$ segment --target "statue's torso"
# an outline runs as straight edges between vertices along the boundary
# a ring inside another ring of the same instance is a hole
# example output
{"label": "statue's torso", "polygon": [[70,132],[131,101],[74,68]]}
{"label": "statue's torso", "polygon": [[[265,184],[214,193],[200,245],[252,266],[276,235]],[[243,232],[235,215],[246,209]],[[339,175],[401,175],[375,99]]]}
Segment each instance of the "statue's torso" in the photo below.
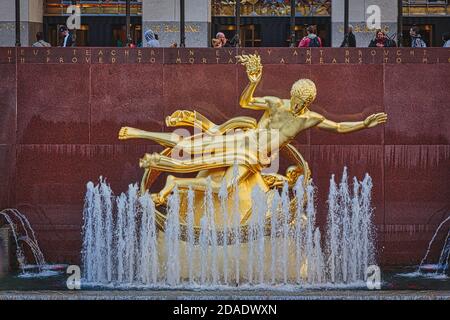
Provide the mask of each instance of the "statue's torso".
{"label": "statue's torso", "polygon": [[296,115],[291,111],[290,104],[290,100],[273,99],[269,100],[270,110],[267,110],[259,122],[258,127],[261,129],[277,130],[279,132],[278,137],[280,146],[284,146],[294,139],[300,132],[315,126],[320,123],[320,119],[316,117],[308,110],[300,115]]}

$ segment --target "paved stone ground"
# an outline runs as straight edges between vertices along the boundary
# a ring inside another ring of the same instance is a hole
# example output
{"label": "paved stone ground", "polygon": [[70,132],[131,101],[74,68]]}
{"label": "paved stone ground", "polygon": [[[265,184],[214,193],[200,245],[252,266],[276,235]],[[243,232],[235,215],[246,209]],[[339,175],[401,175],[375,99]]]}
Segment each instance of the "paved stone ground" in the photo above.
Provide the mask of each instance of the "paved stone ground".
{"label": "paved stone ground", "polygon": [[301,292],[282,292],[272,291],[268,292],[242,291],[205,291],[201,292],[189,291],[6,291],[0,292],[0,300],[450,300],[450,291],[344,291],[328,290],[324,291],[309,290]]}

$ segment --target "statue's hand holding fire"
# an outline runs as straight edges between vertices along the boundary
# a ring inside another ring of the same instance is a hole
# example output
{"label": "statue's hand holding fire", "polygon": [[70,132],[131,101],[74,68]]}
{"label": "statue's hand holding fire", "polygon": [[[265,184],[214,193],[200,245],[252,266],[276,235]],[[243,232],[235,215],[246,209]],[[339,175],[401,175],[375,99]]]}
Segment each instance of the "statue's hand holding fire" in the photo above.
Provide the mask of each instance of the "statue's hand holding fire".
{"label": "statue's hand holding fire", "polygon": [[245,66],[246,67],[246,71],[248,78],[251,83],[256,83],[260,81],[262,77],[262,73],[263,67],[261,61],[261,57],[258,55],[253,55],[249,54],[251,55],[243,55],[237,56],[238,62]]}

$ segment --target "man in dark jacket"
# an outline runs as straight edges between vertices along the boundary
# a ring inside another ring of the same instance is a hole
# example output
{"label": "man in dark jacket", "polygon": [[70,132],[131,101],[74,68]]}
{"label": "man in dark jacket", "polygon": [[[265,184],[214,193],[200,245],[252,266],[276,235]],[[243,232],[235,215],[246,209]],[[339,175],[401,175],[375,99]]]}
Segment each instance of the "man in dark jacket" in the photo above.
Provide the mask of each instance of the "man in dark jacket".
{"label": "man in dark jacket", "polygon": [[62,26],[59,30],[62,38],[60,46],[63,47],[70,47],[74,46],[74,43],[72,34],[71,34],[66,26]]}
{"label": "man in dark jacket", "polygon": [[356,47],[356,39],[354,34],[353,33],[353,26],[351,25],[349,25],[348,30],[348,35],[347,33],[344,37],[343,43],[342,41],[341,47]]}

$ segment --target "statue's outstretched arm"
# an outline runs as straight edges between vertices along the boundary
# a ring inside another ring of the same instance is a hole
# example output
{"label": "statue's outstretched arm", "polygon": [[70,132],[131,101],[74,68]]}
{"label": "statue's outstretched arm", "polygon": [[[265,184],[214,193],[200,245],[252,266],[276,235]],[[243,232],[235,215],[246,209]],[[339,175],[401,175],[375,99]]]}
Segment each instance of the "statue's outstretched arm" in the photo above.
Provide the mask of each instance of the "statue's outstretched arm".
{"label": "statue's outstretched arm", "polygon": [[353,122],[343,122],[337,123],[333,121],[329,120],[318,114],[314,114],[318,118],[320,122],[317,126],[318,128],[338,133],[349,133],[369,128],[372,128],[387,121],[387,114],[383,113],[378,113],[372,115],[368,117],[363,121]]}
{"label": "statue's outstretched arm", "polygon": [[246,67],[246,71],[249,81],[249,83],[242,93],[240,100],[240,106],[243,108],[257,110],[266,110],[270,107],[264,98],[256,98],[253,96],[255,91],[261,80],[262,76],[262,70],[263,68],[261,62],[260,57],[256,55],[244,55],[236,57],[239,62]]}

